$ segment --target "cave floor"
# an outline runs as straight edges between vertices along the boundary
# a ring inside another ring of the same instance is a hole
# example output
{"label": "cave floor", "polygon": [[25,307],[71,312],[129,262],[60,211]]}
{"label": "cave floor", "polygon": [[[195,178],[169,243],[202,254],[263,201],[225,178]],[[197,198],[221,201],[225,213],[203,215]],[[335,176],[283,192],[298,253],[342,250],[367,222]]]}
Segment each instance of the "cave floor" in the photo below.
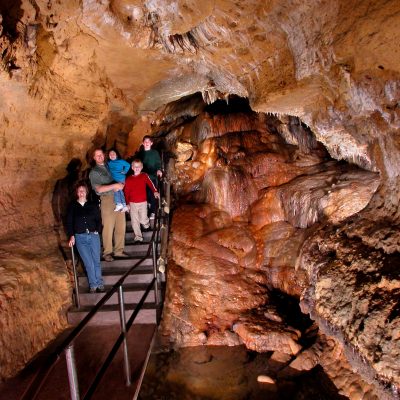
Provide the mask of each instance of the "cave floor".
{"label": "cave floor", "polygon": [[[155,330],[155,325],[147,324],[134,324],[128,335],[128,344],[132,375],[132,384],[129,388],[125,387],[123,364],[123,357],[121,348],[117,353],[111,365],[102,380],[93,397],[95,399],[132,399],[140,375],[140,371],[147,354],[147,350]],[[81,395],[86,391],[100,366],[107,356],[120,332],[119,326],[88,326],[82,334],[75,340],[75,352],[79,386]],[[15,400],[20,398],[49,354],[60,344],[70,331],[70,328],[61,334],[26,367],[20,374],[0,385],[0,399]],[[65,357],[61,357],[49,375],[37,398],[41,400],[55,399],[59,400],[70,399]]]}
{"label": "cave floor", "polygon": [[[289,400],[342,400],[347,398],[338,393],[337,389],[319,366],[309,371],[295,376],[281,375],[282,364],[271,359],[271,352],[261,354],[248,350],[243,346],[202,346],[182,348],[176,351],[170,350],[163,343],[163,339],[158,333],[146,370],[138,399],[143,400]],[[276,383],[260,383],[257,378],[261,375],[271,377]]]}

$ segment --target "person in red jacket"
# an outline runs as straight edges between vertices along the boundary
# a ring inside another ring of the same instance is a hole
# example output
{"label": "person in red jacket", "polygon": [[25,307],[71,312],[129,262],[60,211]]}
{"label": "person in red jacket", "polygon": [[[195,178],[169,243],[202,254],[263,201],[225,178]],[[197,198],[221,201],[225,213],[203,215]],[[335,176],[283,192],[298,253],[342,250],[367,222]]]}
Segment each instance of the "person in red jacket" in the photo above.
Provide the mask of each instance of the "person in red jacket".
{"label": "person in red jacket", "polygon": [[130,164],[134,174],[129,176],[126,180],[124,189],[127,206],[129,204],[132,225],[134,233],[134,243],[142,242],[143,240],[140,224],[146,229],[150,228],[149,218],[147,214],[147,205],[146,186],[150,188],[156,198],[159,198],[159,193],[147,174],[141,172],[143,168],[143,164],[140,160],[136,159]]}

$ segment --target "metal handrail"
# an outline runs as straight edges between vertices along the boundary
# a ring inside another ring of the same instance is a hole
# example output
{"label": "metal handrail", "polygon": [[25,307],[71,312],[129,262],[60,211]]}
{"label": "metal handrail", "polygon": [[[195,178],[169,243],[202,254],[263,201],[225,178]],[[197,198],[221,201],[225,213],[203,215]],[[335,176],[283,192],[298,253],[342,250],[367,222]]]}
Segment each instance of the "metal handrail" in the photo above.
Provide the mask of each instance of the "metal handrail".
{"label": "metal handrail", "polygon": [[[66,353],[67,363],[67,368],[69,372],[69,377],[71,392],[71,399],[79,400],[79,393],[76,372],[74,365],[73,342],[88,324],[88,323],[100,309],[122,285],[127,277],[148,258],[151,252],[153,252],[153,263],[154,265],[155,251],[154,240],[156,235],[160,229],[160,206],[156,213],[155,228],[152,234],[146,255],[136,262],[114,285],[99,301],[93,308],[73,330],[56,350],[47,358],[47,362],[43,365],[33,381],[25,391],[20,399],[29,400],[33,399],[37,396],[47,377],[64,351]],[[142,307],[152,287],[156,282],[156,290],[155,299],[158,299],[158,278],[154,276],[141,299],[133,311],[131,316],[126,324],[126,331],[121,333],[103,364],[96,375],[92,384],[83,398],[88,399],[92,396],[100,381],[119,348],[121,344],[126,338],[126,334],[129,330]],[[157,324],[159,323],[158,312],[159,305],[156,301],[156,306]],[[127,384],[130,384],[130,376],[127,376]],[[123,302],[119,305],[123,310]],[[154,266],[156,276],[156,266]]]}

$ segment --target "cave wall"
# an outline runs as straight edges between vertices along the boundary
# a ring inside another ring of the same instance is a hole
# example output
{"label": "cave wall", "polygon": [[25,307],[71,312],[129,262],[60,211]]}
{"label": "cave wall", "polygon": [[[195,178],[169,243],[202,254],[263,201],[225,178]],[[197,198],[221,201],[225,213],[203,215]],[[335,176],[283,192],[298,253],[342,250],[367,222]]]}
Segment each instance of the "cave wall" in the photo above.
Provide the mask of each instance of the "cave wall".
{"label": "cave wall", "polygon": [[[66,321],[58,312],[68,303],[69,289],[64,257],[60,254],[50,257],[63,232],[54,232],[54,218],[51,203],[55,182],[66,175],[65,167],[73,157],[81,158],[85,170],[92,147],[117,143],[126,156],[134,151],[143,133],[162,125],[162,119],[155,111],[170,102],[199,91],[208,103],[232,94],[248,97],[253,110],[278,115],[286,114],[300,117],[335,159],[343,159],[380,175],[380,186],[364,219],[381,223],[359,222],[363,240],[372,248],[383,248],[385,252],[397,253],[399,249],[396,229],[399,213],[399,138],[400,8],[397,0],[351,0],[320,1],[278,0],[269,2],[216,0],[204,2],[160,0],[142,1],[108,0],[100,2],[90,0],[62,2],[39,0],[2,1],[0,12],[0,131],[2,142],[0,157],[3,171],[0,181],[0,237],[2,241],[1,266],[1,282],[13,280],[14,286],[0,285],[1,303],[7,315],[20,308],[36,308],[36,302],[9,300],[18,287],[42,288],[38,281],[26,283],[10,265],[10,255],[17,257],[22,269],[31,270],[31,252],[40,254],[57,282],[61,271],[65,271],[56,291],[62,294],[54,304],[52,318],[57,330],[30,331],[29,337],[41,337],[30,348],[15,357],[15,343],[6,339],[16,332],[20,323],[6,324],[2,334],[6,363],[21,365],[43,346]],[[264,209],[281,191],[268,190],[255,206],[251,221],[259,228],[268,222],[282,223],[283,235],[293,232],[284,223],[289,216],[284,203],[272,210],[273,221],[268,220]],[[186,190],[216,161],[212,139],[203,143],[198,166],[191,164],[187,176],[181,171],[179,184]],[[296,169],[281,163],[280,181],[266,183],[278,186],[296,177]],[[214,196],[212,203],[217,209],[232,202],[230,198]],[[235,219],[250,204],[238,204],[227,213]],[[249,193],[254,193],[267,181],[256,178]],[[272,273],[270,278],[287,290],[287,281]],[[8,376],[16,371],[8,367],[0,376]],[[46,237],[47,246],[31,245]],[[306,218],[295,228],[304,229]],[[198,122],[207,126],[207,117]],[[332,216],[341,211],[332,209]],[[342,216],[331,222],[341,222]]]}
{"label": "cave wall", "polygon": [[[342,394],[354,398],[391,398],[393,388],[398,386],[397,296],[396,263],[393,257],[360,242],[358,224],[366,222],[363,212],[376,192],[381,181],[379,174],[332,160],[322,146],[316,142],[308,128],[293,117],[278,118],[254,113],[215,113],[205,110],[194,119],[171,130],[166,139],[176,159],[173,180],[178,205],[173,215],[171,233],[166,302],[164,308],[162,331],[176,347],[207,345],[245,345],[250,351],[283,353],[288,366],[282,370],[281,375],[308,370],[318,364],[322,365]],[[315,342],[310,346],[309,330],[291,323],[278,307],[279,301],[274,290],[299,299],[305,312],[309,313],[321,328]],[[342,239],[337,226],[354,224]],[[335,231],[334,238],[319,238]],[[351,215],[358,216],[349,223]],[[355,243],[351,247],[350,236]]]}

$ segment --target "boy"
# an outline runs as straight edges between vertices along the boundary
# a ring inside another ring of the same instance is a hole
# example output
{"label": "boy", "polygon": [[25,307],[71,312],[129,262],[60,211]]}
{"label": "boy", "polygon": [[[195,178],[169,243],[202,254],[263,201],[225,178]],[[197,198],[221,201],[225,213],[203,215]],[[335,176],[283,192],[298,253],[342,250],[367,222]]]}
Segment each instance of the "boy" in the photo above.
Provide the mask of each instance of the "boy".
{"label": "boy", "polygon": [[[152,149],[153,142],[150,136],[147,135],[143,137],[143,151],[140,152],[139,157],[143,164],[143,171],[148,174],[155,187],[157,187],[157,176],[160,177],[162,176],[161,165],[161,161],[160,156],[157,150]],[[150,219],[154,219],[156,208],[156,203],[155,199],[151,190],[147,189],[148,200],[150,204]]]}
{"label": "boy", "polygon": [[159,193],[147,174],[141,172],[143,168],[143,164],[140,160],[136,159],[131,164],[134,175],[127,177],[124,188],[126,201],[129,205],[132,224],[134,235],[134,243],[143,242],[142,232],[141,234],[140,224],[142,224],[146,230],[150,227],[149,219],[147,213],[146,186],[150,189],[155,198],[159,198]]}

